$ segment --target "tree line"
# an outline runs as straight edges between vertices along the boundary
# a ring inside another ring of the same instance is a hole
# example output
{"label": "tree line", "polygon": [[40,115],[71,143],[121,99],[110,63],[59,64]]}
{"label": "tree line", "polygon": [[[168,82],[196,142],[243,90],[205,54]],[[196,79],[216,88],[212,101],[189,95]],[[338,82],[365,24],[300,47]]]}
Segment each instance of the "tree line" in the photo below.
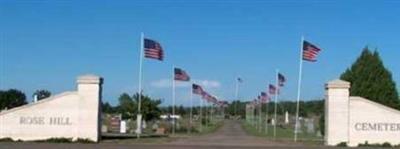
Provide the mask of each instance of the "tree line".
{"label": "tree line", "polygon": [[[0,111],[2,110],[9,109],[27,104],[28,102],[25,93],[17,89],[9,89],[7,90],[0,90]],[[41,100],[51,96],[51,92],[47,90],[41,89],[41,90],[34,91],[36,92],[31,97],[36,96],[37,100]]]}

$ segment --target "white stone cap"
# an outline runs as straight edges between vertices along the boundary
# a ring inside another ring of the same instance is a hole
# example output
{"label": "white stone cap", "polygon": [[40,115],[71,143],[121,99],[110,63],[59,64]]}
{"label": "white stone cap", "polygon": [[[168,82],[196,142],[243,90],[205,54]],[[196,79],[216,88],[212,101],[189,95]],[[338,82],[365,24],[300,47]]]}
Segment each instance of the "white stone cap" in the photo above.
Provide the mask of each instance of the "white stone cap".
{"label": "white stone cap", "polygon": [[99,76],[91,74],[87,74],[85,75],[79,76],[77,79],[77,83],[80,84],[102,84],[103,80],[102,82],[103,79]]}
{"label": "white stone cap", "polygon": [[330,81],[324,86],[328,89],[329,88],[348,88],[346,89],[350,88],[350,82],[344,81],[339,79],[335,79],[337,80]]}

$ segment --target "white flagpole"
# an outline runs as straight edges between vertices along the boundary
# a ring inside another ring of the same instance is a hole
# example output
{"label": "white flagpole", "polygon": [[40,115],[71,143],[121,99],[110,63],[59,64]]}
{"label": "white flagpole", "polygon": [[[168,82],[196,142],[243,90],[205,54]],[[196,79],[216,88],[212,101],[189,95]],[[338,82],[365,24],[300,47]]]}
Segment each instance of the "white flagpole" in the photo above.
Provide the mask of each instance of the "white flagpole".
{"label": "white flagpole", "polygon": [[202,132],[202,126],[203,112],[203,99],[200,99],[201,103],[200,104],[200,132]]}
{"label": "white flagpole", "polygon": [[238,76],[236,79],[236,85],[235,94],[235,98],[237,101],[235,102],[234,109],[234,113],[236,117],[237,115],[237,106],[238,102],[237,104],[238,101],[238,97],[239,87],[239,83],[240,83],[238,79],[240,78]]}
{"label": "white flagpole", "polygon": [[253,126],[257,128],[257,106],[258,105],[254,104],[254,109],[252,119]]}
{"label": "white flagpole", "polygon": [[142,31],[140,39],[140,54],[139,63],[139,67],[138,90],[138,106],[137,123],[137,138],[140,138],[141,130],[141,101],[142,79],[142,74],[143,56],[144,38],[144,34]]}
{"label": "white flagpole", "polygon": [[259,110],[258,106],[259,108],[258,102],[255,107],[255,123],[257,130],[259,130],[259,126],[258,122],[259,124],[258,120],[259,116],[258,117],[259,113],[258,115],[259,111]]}
{"label": "white flagpole", "polygon": [[212,122],[214,118],[213,119],[214,113],[214,103],[211,103],[210,110],[210,123],[212,123]]}
{"label": "white flagpole", "polygon": [[263,102],[259,101],[259,117],[258,115],[259,119],[258,121],[259,125],[259,131],[261,134],[262,130],[262,119],[261,121],[262,117],[261,115],[262,113],[262,103]]}
{"label": "white flagpole", "polygon": [[205,120],[206,127],[208,127],[208,122],[209,118],[208,107],[209,105],[208,100],[205,104],[206,108],[205,106],[205,118],[206,122]]}
{"label": "white flagpole", "polygon": [[192,92],[193,89],[191,84],[190,89],[190,115],[189,130],[188,128],[189,132],[190,133],[191,133],[192,125],[192,113],[193,109],[192,111],[193,105],[193,90]]}
{"label": "white flagpole", "polygon": [[276,138],[276,133],[277,117],[277,103],[279,91],[278,82],[278,75],[279,71],[277,68],[276,72],[276,76],[275,91],[275,99],[274,114],[274,141]]}
{"label": "white flagpole", "polygon": [[265,131],[267,135],[268,133],[268,104],[269,104],[267,100],[266,105],[266,114],[265,127]]}
{"label": "white flagpole", "polygon": [[172,110],[172,114],[173,124],[172,133],[174,136],[175,132],[175,129],[176,121],[174,117],[175,117],[175,71],[174,73],[175,66],[171,67],[173,68],[172,71],[172,105],[173,105]]}
{"label": "white flagpole", "polygon": [[255,116],[256,111],[256,107],[253,102],[252,106],[252,110],[251,123],[253,126],[253,127],[257,127],[255,125],[255,118],[256,114]]}
{"label": "white flagpole", "polygon": [[296,118],[294,134],[294,141],[297,142],[298,125],[300,124],[298,124],[299,118],[299,103],[301,92],[301,88],[302,72],[302,67],[303,59],[302,61],[303,53],[303,48],[304,38],[302,35],[301,42],[300,52],[299,63],[299,67],[298,84],[298,90],[297,99],[296,114]]}

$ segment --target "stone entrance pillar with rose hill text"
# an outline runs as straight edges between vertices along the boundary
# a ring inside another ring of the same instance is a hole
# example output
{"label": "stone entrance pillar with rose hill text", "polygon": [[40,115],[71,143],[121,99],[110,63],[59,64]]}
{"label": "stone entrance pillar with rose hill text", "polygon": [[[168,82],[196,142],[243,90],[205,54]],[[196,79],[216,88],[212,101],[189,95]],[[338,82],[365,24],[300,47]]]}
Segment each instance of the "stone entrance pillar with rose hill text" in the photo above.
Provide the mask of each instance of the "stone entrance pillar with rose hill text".
{"label": "stone entrance pillar with rose hill text", "polygon": [[52,138],[71,138],[76,139],[80,138],[85,139],[89,139],[93,141],[99,141],[100,135],[100,107],[102,91],[102,84],[103,80],[99,76],[93,75],[85,75],[77,77],[77,91],[72,91],[66,92],[32,103],[19,107],[0,112],[0,138],[11,138],[14,140],[42,140]]}

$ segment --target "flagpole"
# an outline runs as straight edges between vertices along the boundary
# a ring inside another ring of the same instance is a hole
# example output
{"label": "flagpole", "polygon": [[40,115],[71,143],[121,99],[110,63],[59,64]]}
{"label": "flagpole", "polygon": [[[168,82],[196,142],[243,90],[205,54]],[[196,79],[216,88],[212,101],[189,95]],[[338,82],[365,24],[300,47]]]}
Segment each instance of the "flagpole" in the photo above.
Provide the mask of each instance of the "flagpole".
{"label": "flagpole", "polygon": [[301,89],[302,73],[302,69],[303,59],[302,61],[303,53],[303,48],[304,38],[302,35],[301,40],[300,54],[299,59],[299,67],[298,84],[297,97],[296,114],[296,118],[294,134],[294,141],[297,142],[298,125],[300,124],[298,124],[299,118],[299,102],[301,93]]}
{"label": "flagpole", "polygon": [[191,133],[192,125],[192,113],[193,109],[192,111],[193,105],[193,90],[192,92],[193,89],[191,85],[190,90],[190,116],[189,129],[188,128],[189,132],[190,133]]}
{"label": "flagpole", "polygon": [[261,115],[262,111],[262,103],[263,102],[259,101],[259,117],[258,115],[259,119],[258,121],[259,127],[259,131],[261,134],[262,130],[262,119],[261,121],[262,117]]}
{"label": "flagpole", "polygon": [[258,131],[259,129],[258,122],[259,124],[258,119],[259,107],[258,109],[259,106],[257,102],[256,101],[255,110],[255,124]]}
{"label": "flagpole", "polygon": [[252,109],[253,107],[252,111],[251,124],[254,126],[252,127],[256,127],[255,124],[254,120],[255,122],[255,118],[256,114],[255,116],[256,110],[256,105],[255,107],[254,102],[253,100]]}
{"label": "flagpole", "polygon": [[210,126],[213,116],[212,118],[213,114],[213,104],[211,101],[209,104],[209,124]]}
{"label": "flagpole", "polygon": [[208,127],[208,122],[209,118],[208,107],[209,105],[208,100],[205,104],[206,108],[205,106],[205,118],[206,122],[205,120],[206,127]]}
{"label": "flagpole", "polygon": [[175,117],[176,119],[175,114],[175,71],[174,73],[175,66],[171,67],[173,68],[172,71],[172,103],[173,101],[172,106],[173,104],[172,110],[172,114],[173,118],[172,116],[173,124],[172,133],[174,136],[175,132],[175,128],[176,122]]}
{"label": "flagpole", "polygon": [[276,72],[276,76],[275,91],[275,99],[274,114],[274,141],[276,138],[276,133],[277,117],[277,103],[279,91],[278,84],[278,75],[279,71],[277,68]]}
{"label": "flagpole", "polygon": [[139,67],[138,90],[138,106],[137,123],[137,138],[140,138],[141,130],[141,98],[142,82],[142,78],[143,60],[143,56],[144,38],[144,34],[142,31],[140,39],[140,54],[139,63]]}
{"label": "flagpole", "polygon": [[199,100],[201,101],[200,106],[200,132],[202,132],[202,125],[203,113],[202,108],[203,110],[203,99]]}
{"label": "flagpole", "polygon": [[[266,129],[265,127],[266,134],[268,134],[268,104],[270,103],[266,102],[266,118],[265,125]],[[269,98],[269,97],[268,96],[268,98]]]}
{"label": "flagpole", "polygon": [[258,104],[256,101],[256,112],[255,110],[256,113],[254,114],[255,116],[254,120],[257,128],[257,130],[261,130],[260,129],[258,125],[258,114],[257,113],[259,112],[258,109]]}
{"label": "flagpole", "polygon": [[[238,78],[240,77],[237,77],[236,82],[235,97],[236,100],[238,100],[239,85],[239,81]],[[237,104],[238,101],[236,101],[234,107],[234,113],[236,117],[237,115],[237,106],[238,102]]]}

